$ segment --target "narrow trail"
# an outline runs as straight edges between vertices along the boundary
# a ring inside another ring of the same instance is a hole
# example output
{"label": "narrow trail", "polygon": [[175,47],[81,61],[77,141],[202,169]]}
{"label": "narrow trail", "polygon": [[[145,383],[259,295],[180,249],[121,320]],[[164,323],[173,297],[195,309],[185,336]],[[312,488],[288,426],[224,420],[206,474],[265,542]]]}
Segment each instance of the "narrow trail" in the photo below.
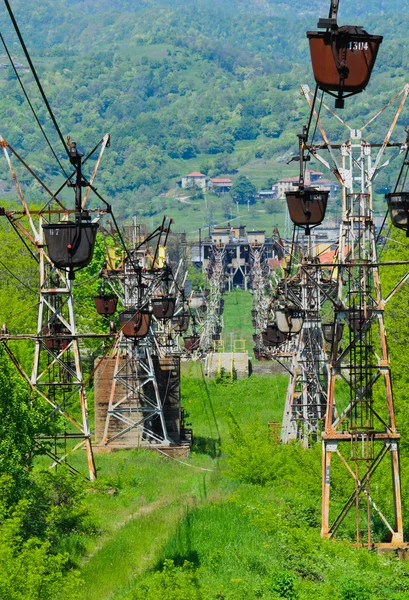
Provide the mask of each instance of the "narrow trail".
{"label": "narrow trail", "polygon": [[153,566],[160,556],[161,551],[169,537],[176,532],[178,525],[187,513],[191,511],[198,503],[198,497],[191,493],[186,493],[179,496],[165,496],[140,508],[113,525],[111,529],[102,536],[95,547],[81,562],[81,576],[86,583],[78,600],[111,600],[130,586],[136,577]]}
{"label": "narrow trail", "polygon": [[111,540],[113,535],[119,530],[125,526],[130,522],[151,513],[155,510],[163,506],[169,502],[166,498],[161,498],[156,501],[141,507],[135,512],[127,516],[126,518],[119,522],[115,522],[114,527],[107,534],[103,535],[93,550],[82,558],[81,562],[81,566],[85,565],[100,551],[104,548],[105,544]]}

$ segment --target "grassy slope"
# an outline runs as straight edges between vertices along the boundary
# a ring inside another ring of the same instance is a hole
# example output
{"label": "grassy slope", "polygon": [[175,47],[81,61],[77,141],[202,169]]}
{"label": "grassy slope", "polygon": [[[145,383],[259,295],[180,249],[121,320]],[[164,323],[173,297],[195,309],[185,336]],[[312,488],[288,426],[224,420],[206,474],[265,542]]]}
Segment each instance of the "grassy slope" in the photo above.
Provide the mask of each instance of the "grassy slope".
{"label": "grassy slope", "polygon": [[[137,599],[240,600],[290,598],[304,600],[335,598],[341,600],[374,600],[380,598],[406,599],[408,566],[387,557],[381,558],[365,551],[352,549],[348,543],[323,541],[319,536],[320,447],[307,452],[294,446],[278,447],[279,456],[267,467],[277,474],[274,485],[261,486],[242,483],[231,479],[224,455],[219,456],[218,440],[226,444],[230,410],[242,428],[255,419],[254,432],[264,430],[267,420],[280,417],[283,406],[285,378],[253,377],[248,381],[220,384],[197,377],[199,368],[185,369],[183,380],[183,403],[187,407],[196,435],[196,444],[192,456],[181,463],[147,452],[121,452],[96,457],[101,475],[96,493],[88,494],[87,503],[99,528],[99,535],[85,539],[88,553],[82,564],[82,575],[85,584],[79,600],[132,600],[135,588],[144,580],[145,589]],[[155,582],[166,558],[181,566],[186,559],[193,564],[196,581],[194,587],[178,588],[173,577],[163,580],[159,591]],[[266,459],[256,434],[254,445],[252,436],[245,438],[242,466],[251,461],[250,472]],[[117,489],[115,496],[104,492],[110,485]],[[274,391],[278,384],[281,394]],[[198,585],[202,595],[196,595]]]}
{"label": "grassy slope", "polygon": [[[288,598],[307,600],[331,598],[342,600],[374,600],[380,598],[404,599],[408,597],[408,565],[396,562],[393,557],[382,557],[351,548],[348,543],[321,540],[319,536],[320,508],[320,447],[305,451],[295,446],[271,446],[272,441],[262,442],[269,420],[281,420],[287,382],[286,376],[253,376],[247,380],[217,383],[213,380],[205,380],[201,363],[184,363],[182,370],[182,401],[194,430],[195,443],[190,458],[180,462],[145,451],[122,452],[96,456],[100,477],[97,485],[87,497],[87,503],[99,533],[79,540],[85,545],[86,555],[82,560],[81,574],[85,584],[79,600],[157,600],[217,600],[246,600]],[[233,331],[237,338],[249,336],[250,294],[238,291],[225,296],[225,331]],[[225,451],[229,444],[229,423],[232,416],[245,433],[235,462],[226,463]],[[250,475],[267,468],[270,485],[240,483],[237,471]],[[163,572],[163,563],[168,559],[181,567],[187,559],[192,565],[191,571]]]}
{"label": "grassy slope", "polygon": [[[176,532],[178,523],[182,522],[191,509],[203,503],[219,501],[228,497],[232,492],[232,484],[219,473],[220,461],[219,455],[220,445],[226,439],[228,427],[227,423],[230,410],[242,426],[255,417],[266,428],[268,420],[281,418],[286,380],[265,376],[223,385],[203,380],[197,367],[193,372],[185,372],[182,383],[182,401],[188,412],[194,429],[196,442],[191,458],[187,460],[190,467],[152,453],[132,451],[96,456],[99,478],[97,492],[87,495],[87,505],[96,519],[99,534],[86,539],[85,544],[88,556],[83,562],[82,574],[85,584],[82,598],[89,600],[103,600],[129,584],[135,576],[152,567],[158,559],[163,549]],[[118,491],[113,496],[106,492],[109,487]]]}

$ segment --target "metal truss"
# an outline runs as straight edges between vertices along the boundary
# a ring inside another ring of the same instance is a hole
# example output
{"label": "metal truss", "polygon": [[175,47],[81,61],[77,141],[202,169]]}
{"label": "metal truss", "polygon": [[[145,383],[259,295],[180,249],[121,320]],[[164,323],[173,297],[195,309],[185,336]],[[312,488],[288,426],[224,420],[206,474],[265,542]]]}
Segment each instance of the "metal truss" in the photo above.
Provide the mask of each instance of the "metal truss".
{"label": "metal truss", "polygon": [[208,272],[208,283],[210,292],[206,298],[206,314],[202,323],[199,346],[199,352],[205,354],[213,348],[216,337],[220,335],[223,325],[223,320],[222,316],[223,308],[223,301],[222,296],[224,292],[225,284],[225,274],[224,270],[225,252],[225,247],[220,248],[215,246],[213,250],[212,260],[209,265]]}
{"label": "metal truss", "polygon": [[149,337],[139,342],[127,340],[122,334],[114,350],[115,366],[112,383],[103,439],[100,445],[106,445],[120,441],[132,430],[136,430],[138,434],[138,439],[132,441],[134,445],[140,445],[146,442],[150,444],[169,445],[173,442],[168,436],[164,412],[164,398],[161,397],[152,356],[152,339]]}
{"label": "metal truss", "polygon": [[[22,206],[22,211],[1,210],[1,214],[5,216],[18,233],[34,257],[38,257],[40,279],[37,330],[16,335],[1,334],[0,339],[13,362],[34,393],[32,398],[46,402],[50,408],[41,426],[43,431],[36,437],[36,445],[53,460],[51,467],[65,463],[71,470],[77,471],[67,460],[76,450],[85,449],[90,480],[96,479],[96,470],[92,448],[85,385],[80,353],[79,341],[82,336],[77,332],[72,284],[65,269],[56,269],[47,252],[44,239],[43,226],[54,215],[65,221],[76,211],[67,209],[59,198],[62,191],[74,174],[69,177],[55,195],[7,142],[0,135],[0,145],[3,151]],[[11,160],[12,154],[51,197],[42,210],[31,210],[26,202],[22,188]],[[35,342],[31,374],[27,373],[10,346],[10,340],[28,340]],[[82,204],[84,210],[105,149],[109,144],[109,134],[106,134],[95,149],[100,149]],[[107,211],[89,210],[96,220]],[[82,161],[82,166],[89,159],[90,155]],[[110,337],[97,335],[93,337]]]}
{"label": "metal truss", "polygon": [[323,426],[327,403],[327,357],[323,335],[321,319],[321,309],[323,304],[336,291],[335,282],[330,279],[324,280],[321,269],[317,267],[319,259],[311,256],[310,251],[302,262],[302,266],[293,281],[288,284],[288,288],[297,304],[304,312],[304,320],[301,332],[294,340],[297,345],[297,349],[292,358],[289,381],[286,398],[281,435],[281,440],[284,444],[296,439],[300,439],[305,447],[318,440]]}
{"label": "metal truss", "polygon": [[[387,106],[399,98],[399,105],[383,142],[370,144],[362,137],[363,129],[373,122],[386,107],[381,110],[360,129],[352,128],[335,115],[349,129],[350,137],[345,143],[332,146],[316,112],[312,111],[325,143],[308,147],[315,158],[332,170],[342,185],[342,222],[340,231],[338,260],[329,266],[336,267],[338,289],[334,320],[334,334],[331,347],[328,380],[328,399],[324,431],[322,435],[323,455],[322,536],[331,537],[353,530],[358,545],[386,550],[406,549],[403,533],[399,462],[399,434],[396,428],[390,366],[384,322],[384,310],[386,302],[400,287],[399,283],[385,300],[382,294],[373,215],[372,183],[381,166],[386,148],[403,146],[390,141],[393,130],[409,93],[408,84]],[[345,489],[345,499],[335,498],[331,507],[330,501],[333,484],[333,462],[337,460],[350,477],[350,487]],[[377,474],[383,467],[388,456],[393,469],[390,490],[383,489],[381,494],[377,493]],[[302,86],[302,91],[311,107],[312,96],[307,86]],[[325,148],[329,152],[331,165],[319,152]]]}
{"label": "metal truss", "polygon": [[[108,360],[114,361],[114,369],[105,422],[104,434],[99,446],[115,445],[139,445],[143,444],[168,446],[175,442],[168,435],[164,410],[167,390],[162,391],[158,381],[157,368],[158,361],[162,358],[178,354],[178,346],[171,319],[157,320],[153,315],[148,335],[140,339],[126,338],[122,331]],[[108,284],[118,295],[124,307],[134,310],[149,308],[153,298],[163,294],[176,297],[176,315],[183,310],[183,295],[179,292],[187,275],[181,276],[181,284],[177,282],[182,269],[180,262],[175,277],[166,262],[165,249],[169,229],[164,222],[157,232],[158,238],[155,252],[151,254],[146,240],[139,241],[135,229],[131,234],[131,244],[127,249],[127,254],[117,268],[108,268],[102,273]]]}

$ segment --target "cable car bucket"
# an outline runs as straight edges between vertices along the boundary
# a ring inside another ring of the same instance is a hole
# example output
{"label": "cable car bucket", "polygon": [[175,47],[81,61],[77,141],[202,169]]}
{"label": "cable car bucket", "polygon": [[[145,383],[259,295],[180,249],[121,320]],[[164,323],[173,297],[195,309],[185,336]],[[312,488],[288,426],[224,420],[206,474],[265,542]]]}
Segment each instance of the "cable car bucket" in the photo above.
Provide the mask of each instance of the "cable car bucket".
{"label": "cable car bucket", "polygon": [[318,28],[325,28],[327,31],[307,31],[307,36],[309,40],[311,59],[314,77],[318,87],[336,98],[335,108],[344,108],[344,98],[362,92],[368,84],[383,37],[378,35],[370,35],[360,26],[350,25],[339,27],[337,23],[337,17],[339,0],[332,0],[328,19],[320,19],[317,25]]}
{"label": "cable car bucket", "polygon": [[295,225],[301,228],[305,229],[305,235],[310,235],[311,228],[320,225],[325,217],[326,210],[329,192],[328,190],[320,190],[315,187],[304,187],[304,163],[310,158],[304,156],[304,151],[307,138],[307,130],[304,126],[302,134],[298,134],[299,142],[299,154],[300,172],[298,189],[291,191],[285,193],[290,218]]}
{"label": "cable car bucket", "polygon": [[99,224],[95,222],[91,222],[88,212],[83,210],[82,203],[82,187],[89,186],[82,174],[82,153],[78,150],[75,142],[71,142],[69,148],[70,160],[76,171],[76,181],[70,186],[75,188],[75,222],[65,221],[57,223],[50,223],[42,226],[49,257],[56,267],[69,270],[68,279],[74,280],[74,271],[85,267],[91,262]]}

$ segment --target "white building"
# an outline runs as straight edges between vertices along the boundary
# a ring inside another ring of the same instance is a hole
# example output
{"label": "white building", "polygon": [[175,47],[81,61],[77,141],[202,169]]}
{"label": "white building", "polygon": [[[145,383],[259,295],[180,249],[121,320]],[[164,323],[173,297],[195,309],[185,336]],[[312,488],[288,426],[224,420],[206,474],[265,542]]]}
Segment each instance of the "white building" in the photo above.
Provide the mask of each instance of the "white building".
{"label": "white building", "polygon": [[199,172],[194,172],[182,177],[182,188],[185,189],[193,188],[195,187],[201,189],[206,189],[206,175]]}

